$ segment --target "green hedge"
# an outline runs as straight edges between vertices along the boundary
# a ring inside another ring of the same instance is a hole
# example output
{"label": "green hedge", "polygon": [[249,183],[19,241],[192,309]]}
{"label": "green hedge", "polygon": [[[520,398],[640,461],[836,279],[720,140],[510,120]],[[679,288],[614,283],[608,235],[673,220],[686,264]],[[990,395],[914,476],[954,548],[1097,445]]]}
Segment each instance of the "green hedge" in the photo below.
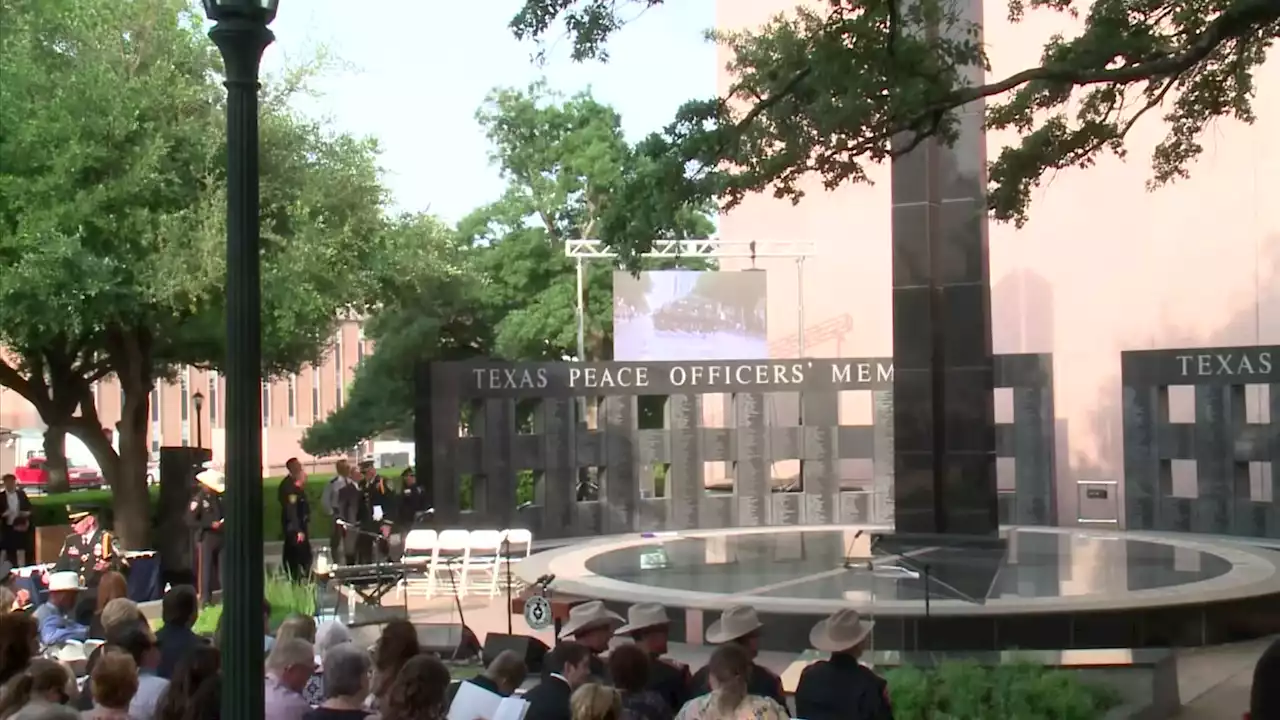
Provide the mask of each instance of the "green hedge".
{"label": "green hedge", "polygon": [[[80,504],[97,505],[108,509],[108,523],[110,525],[111,491],[107,489],[86,490],[32,497],[33,517],[37,525],[67,525],[66,508],[67,504]],[[321,507],[320,498],[326,484],[333,478],[329,475],[308,476],[304,490],[311,504],[310,532],[313,536],[327,538],[331,534],[332,520],[326,508]],[[280,540],[282,534],[278,488],[284,477],[272,477],[264,480],[263,534],[267,542]],[[151,499],[153,528],[158,526],[158,513],[159,487],[155,485],[149,489]],[[379,471],[386,478],[397,482],[402,468],[384,468]]]}
{"label": "green hedge", "polygon": [[885,674],[889,687],[895,720],[1087,720],[1096,720],[1118,705],[1120,699],[1112,689],[1083,682],[1075,672],[1028,663],[986,666],[966,661],[943,662],[935,670],[906,667],[889,669]]}

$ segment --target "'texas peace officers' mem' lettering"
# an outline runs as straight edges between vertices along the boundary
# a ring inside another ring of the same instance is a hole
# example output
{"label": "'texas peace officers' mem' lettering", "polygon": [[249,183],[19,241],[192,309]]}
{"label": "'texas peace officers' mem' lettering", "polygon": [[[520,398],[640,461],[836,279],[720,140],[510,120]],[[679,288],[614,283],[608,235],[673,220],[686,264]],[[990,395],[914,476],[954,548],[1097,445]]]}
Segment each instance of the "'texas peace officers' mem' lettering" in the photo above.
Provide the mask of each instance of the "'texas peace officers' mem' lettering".
{"label": "'texas peace officers' mem' lettering", "polygon": [[888,389],[893,383],[893,364],[886,359],[833,360],[813,359],[797,361],[546,363],[542,364],[478,364],[468,370],[469,385],[463,394],[474,397],[558,397],[598,393],[612,395],[640,394],[647,395],[729,392],[785,392],[825,390]]}

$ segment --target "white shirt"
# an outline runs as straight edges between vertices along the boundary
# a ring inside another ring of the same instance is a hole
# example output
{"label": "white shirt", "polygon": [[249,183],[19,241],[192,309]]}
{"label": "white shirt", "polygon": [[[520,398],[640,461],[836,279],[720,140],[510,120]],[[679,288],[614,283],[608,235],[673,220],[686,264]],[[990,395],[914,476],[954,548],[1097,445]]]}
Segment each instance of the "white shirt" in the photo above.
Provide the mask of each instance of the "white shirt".
{"label": "white shirt", "polygon": [[169,685],[169,681],[148,672],[139,673],[139,681],[138,688],[129,706],[129,715],[134,720],[153,720],[158,702],[162,695]]}

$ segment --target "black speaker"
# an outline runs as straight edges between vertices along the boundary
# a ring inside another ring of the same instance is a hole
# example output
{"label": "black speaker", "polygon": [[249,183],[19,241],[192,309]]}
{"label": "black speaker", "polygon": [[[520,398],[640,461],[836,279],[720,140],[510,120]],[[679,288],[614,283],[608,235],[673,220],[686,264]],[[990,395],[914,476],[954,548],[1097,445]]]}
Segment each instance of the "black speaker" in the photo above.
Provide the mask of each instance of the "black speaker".
{"label": "black speaker", "polygon": [[155,546],[160,558],[162,584],[195,584],[194,536],[188,522],[189,505],[196,490],[195,476],[199,473],[204,463],[212,460],[212,453],[209,449],[182,446],[159,448],[159,492],[158,518]]}
{"label": "black speaker", "polygon": [[470,659],[480,654],[481,648],[477,637],[471,629],[461,623],[415,623],[421,651],[434,653],[444,660],[457,659]]}
{"label": "black speaker", "polygon": [[487,666],[501,653],[507,650],[511,650],[523,658],[530,674],[535,675],[541,673],[545,657],[549,650],[548,646],[537,638],[531,636],[496,633],[491,632],[487,634],[482,653],[482,661]]}

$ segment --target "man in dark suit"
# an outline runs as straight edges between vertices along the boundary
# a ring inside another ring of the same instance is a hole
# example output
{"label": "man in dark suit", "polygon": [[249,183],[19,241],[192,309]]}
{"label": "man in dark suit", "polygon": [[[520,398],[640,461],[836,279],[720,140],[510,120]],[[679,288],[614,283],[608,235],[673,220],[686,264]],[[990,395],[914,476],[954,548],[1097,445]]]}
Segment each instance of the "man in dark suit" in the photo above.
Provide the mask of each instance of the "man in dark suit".
{"label": "man in dark suit", "polygon": [[356,554],[360,563],[372,563],[389,555],[389,538],[395,510],[392,506],[394,499],[390,485],[377,471],[372,460],[363,460],[359,465],[361,477],[360,484],[361,496],[360,511],[358,521],[362,532],[357,542]]}
{"label": "man in dark suit", "polygon": [[673,712],[678,712],[689,698],[689,689],[691,682],[691,674],[688,666],[663,656],[667,653],[670,621],[665,607],[657,603],[638,603],[628,608],[627,623],[615,631],[615,635],[632,637],[635,645],[645,651],[650,660],[647,689],[659,695]]}
{"label": "man in dark suit", "polygon": [[16,476],[12,473],[3,475],[3,492],[0,496],[0,549],[3,553],[0,558],[6,557],[11,565],[15,567],[20,565],[18,554],[19,550],[23,552],[22,564],[34,564],[34,526],[32,522],[32,508],[31,503],[25,492],[18,487]]}
{"label": "man in dark suit", "polygon": [[842,609],[814,626],[810,634],[810,643],[815,649],[830,653],[829,659],[811,664],[803,671],[795,693],[796,717],[812,720],[893,720],[886,681],[858,661],[873,628],[873,623],[863,620],[855,609]]}
{"label": "man in dark suit", "polygon": [[[742,646],[753,659],[759,654],[759,632],[763,626],[754,609],[748,606],[731,606],[724,611],[719,619],[708,628],[705,634],[706,642],[714,645],[732,643]],[[781,705],[786,706],[781,679],[768,669],[754,662],[747,682],[749,694],[772,698]],[[691,683],[690,697],[698,697],[711,692],[709,681],[710,667],[705,666],[694,674]]]}
{"label": "man in dark suit", "polygon": [[1256,665],[1252,679],[1250,707],[1250,720],[1269,720],[1273,718],[1280,718],[1280,639],[1270,644],[1260,657]]}
{"label": "man in dark suit", "polygon": [[188,585],[181,585],[171,588],[162,598],[162,618],[164,625],[155,633],[160,652],[160,661],[155,672],[160,678],[169,679],[181,660],[193,649],[207,644],[206,640],[193,632],[192,628],[198,617],[199,611],[197,596],[195,589]]}
{"label": "man in dark suit", "polygon": [[282,565],[286,574],[296,580],[304,580],[310,576],[311,566],[311,549],[309,533],[310,509],[304,486],[306,476],[297,458],[290,458],[286,464],[288,474],[281,483],[278,493],[281,509],[282,538],[283,542],[282,557]]}
{"label": "man in dark suit", "polygon": [[570,699],[573,691],[589,680],[591,652],[586,646],[567,640],[556,646],[545,658],[545,664],[549,672],[545,673],[541,682],[522,697],[530,705],[524,720],[571,720]]}

